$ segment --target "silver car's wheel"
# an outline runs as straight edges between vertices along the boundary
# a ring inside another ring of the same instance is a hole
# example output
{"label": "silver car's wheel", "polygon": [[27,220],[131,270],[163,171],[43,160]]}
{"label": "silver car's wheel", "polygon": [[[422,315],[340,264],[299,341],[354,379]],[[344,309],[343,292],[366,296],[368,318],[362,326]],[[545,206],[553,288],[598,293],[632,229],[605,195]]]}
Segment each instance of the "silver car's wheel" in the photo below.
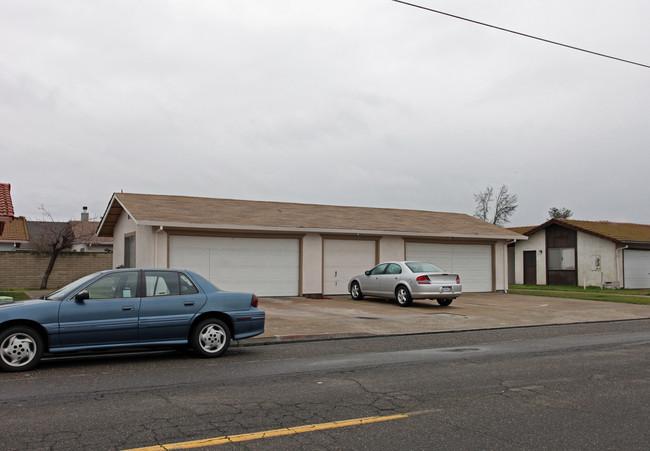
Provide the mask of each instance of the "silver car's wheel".
{"label": "silver car's wheel", "polygon": [[352,299],[356,300],[360,300],[364,297],[361,290],[360,286],[357,282],[353,282],[351,286],[351,295]]}
{"label": "silver car's wheel", "polygon": [[410,305],[412,301],[412,298],[409,291],[403,286],[399,286],[396,290],[396,298],[399,305],[405,307]]}
{"label": "silver car's wheel", "polygon": [[438,304],[441,306],[448,306],[452,303],[453,299],[437,299]]}
{"label": "silver car's wheel", "polygon": [[195,353],[203,357],[216,357],[224,353],[229,347],[231,336],[230,330],[224,322],[216,318],[210,318],[200,322],[193,330],[191,340],[192,347]]}
{"label": "silver car's wheel", "polygon": [[29,327],[25,326],[16,326],[7,329],[0,334],[0,367],[5,371],[9,371],[13,372],[30,370],[38,364],[41,358],[43,351],[43,342],[41,336],[36,331]]}

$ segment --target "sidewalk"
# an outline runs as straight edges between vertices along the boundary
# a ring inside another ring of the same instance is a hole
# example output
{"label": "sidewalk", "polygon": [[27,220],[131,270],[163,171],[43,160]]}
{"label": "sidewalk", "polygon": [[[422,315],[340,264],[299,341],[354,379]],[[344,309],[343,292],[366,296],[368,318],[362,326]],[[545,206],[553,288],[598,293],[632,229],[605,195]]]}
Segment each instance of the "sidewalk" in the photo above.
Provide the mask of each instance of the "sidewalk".
{"label": "sidewalk", "polygon": [[299,297],[261,298],[258,305],[266,312],[266,332],[260,336],[245,340],[244,344],[375,336],[516,327],[650,318],[650,306],[593,301],[495,293],[465,293],[447,307],[441,307],[434,301],[414,301],[410,307],[404,308],[391,301],[369,298],[356,302],[348,296],[328,296],[323,299],[311,299]]}

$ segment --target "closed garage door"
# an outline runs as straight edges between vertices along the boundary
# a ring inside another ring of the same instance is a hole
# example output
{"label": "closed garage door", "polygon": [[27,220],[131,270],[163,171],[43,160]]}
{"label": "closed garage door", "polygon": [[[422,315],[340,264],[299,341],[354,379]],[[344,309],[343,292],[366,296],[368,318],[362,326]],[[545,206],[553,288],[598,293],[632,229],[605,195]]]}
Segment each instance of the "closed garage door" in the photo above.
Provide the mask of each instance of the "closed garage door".
{"label": "closed garage door", "polygon": [[632,289],[645,288],[650,288],[650,251],[646,250],[632,250],[626,249],[624,252],[624,287]]}
{"label": "closed garage door", "polygon": [[343,240],[325,239],[323,242],[324,262],[323,293],[332,295],[337,294],[343,294],[347,293],[347,284],[350,279],[355,276],[374,266],[376,262],[375,257],[376,242],[365,240]]}
{"label": "closed garage door", "polygon": [[170,236],[170,267],[192,270],[202,275],[223,290],[251,292],[261,296],[297,296],[299,289],[299,239],[240,238],[216,237]]}
{"label": "closed garage door", "polygon": [[427,261],[433,263],[446,271],[459,274],[464,292],[492,292],[492,245],[435,244],[423,243],[406,243],[406,260]]}

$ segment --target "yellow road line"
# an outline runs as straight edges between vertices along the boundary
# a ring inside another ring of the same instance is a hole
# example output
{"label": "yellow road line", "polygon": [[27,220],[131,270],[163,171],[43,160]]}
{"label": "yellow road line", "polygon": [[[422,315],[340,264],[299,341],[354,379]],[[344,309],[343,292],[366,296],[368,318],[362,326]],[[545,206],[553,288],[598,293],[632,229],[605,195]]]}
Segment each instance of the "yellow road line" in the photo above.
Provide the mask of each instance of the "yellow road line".
{"label": "yellow road line", "polygon": [[399,414],[388,416],[378,416],[316,424],[251,433],[228,436],[162,445],[158,445],[128,450],[126,451],[148,451],[177,450],[219,445],[227,443],[240,442],[260,439],[265,438],[276,437],[315,431],[360,425],[378,422],[407,418],[410,414]]}

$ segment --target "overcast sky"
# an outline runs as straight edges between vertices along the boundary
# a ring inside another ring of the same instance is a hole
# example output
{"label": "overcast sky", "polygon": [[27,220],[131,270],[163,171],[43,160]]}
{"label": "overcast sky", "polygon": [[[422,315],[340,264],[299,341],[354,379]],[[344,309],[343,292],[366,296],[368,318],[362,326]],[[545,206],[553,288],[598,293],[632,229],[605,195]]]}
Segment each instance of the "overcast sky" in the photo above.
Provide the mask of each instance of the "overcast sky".
{"label": "overcast sky", "polygon": [[[77,219],[84,204],[94,218],[102,215],[115,191],[444,211],[474,214],[474,193],[505,184],[520,200],[509,226],[537,225],[547,220],[549,207],[568,207],[576,219],[650,223],[650,69],[566,49],[385,0],[257,0],[237,1],[215,0],[0,0],[0,182],[11,183],[15,214],[39,220],[41,205],[60,220]],[[498,0],[422,0],[420,5],[609,55],[650,65],[649,0]]]}

